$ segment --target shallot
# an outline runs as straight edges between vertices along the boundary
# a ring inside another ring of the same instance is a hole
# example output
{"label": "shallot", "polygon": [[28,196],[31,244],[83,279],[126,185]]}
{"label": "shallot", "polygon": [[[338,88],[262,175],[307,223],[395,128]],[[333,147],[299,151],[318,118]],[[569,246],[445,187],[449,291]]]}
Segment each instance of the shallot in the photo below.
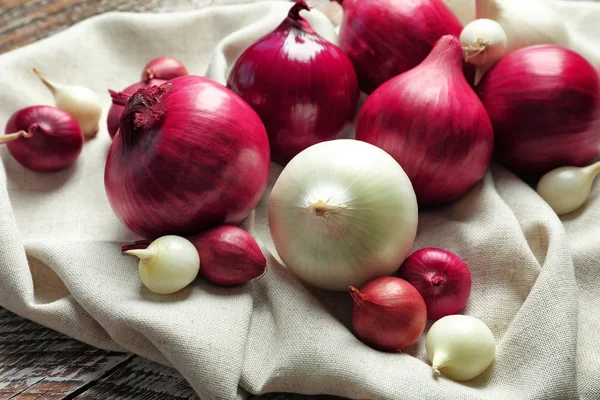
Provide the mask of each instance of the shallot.
{"label": "shallot", "polygon": [[433,371],[437,375],[442,374],[456,381],[466,381],[475,378],[487,369],[495,359],[496,345],[494,336],[490,329],[480,320],[472,316],[458,315],[451,315],[442,318],[434,323],[427,334],[426,347],[427,355],[432,364]]}
{"label": "shallot", "polygon": [[427,315],[429,319],[436,320],[445,316],[458,313],[465,307],[468,301],[471,289],[471,277],[470,270],[460,257],[448,251],[436,248],[426,248],[417,251],[409,256],[398,271],[397,276],[406,280],[416,288],[423,298],[427,307]]}
{"label": "shallot", "polygon": [[563,47],[551,45],[540,45],[521,49],[506,55],[491,69],[487,72],[477,88],[481,100],[485,107],[494,127],[496,156],[499,161],[517,171],[541,174],[561,166],[585,166],[597,156],[600,150],[600,80],[596,69],[580,55]]}
{"label": "shallot", "polygon": [[186,68],[179,60],[169,57],[158,57],[148,62],[144,68],[142,73],[141,80],[149,85],[151,80],[168,80],[187,75],[189,74]]}
{"label": "shallot", "polygon": [[224,286],[231,286],[243,284],[263,274],[266,267],[266,259],[257,243],[249,233],[236,226],[221,226],[189,238],[198,251],[201,261],[200,274],[213,283]]}
{"label": "shallot", "polygon": [[413,185],[420,205],[442,205],[460,198],[473,188],[484,176],[491,160],[493,148],[493,132],[489,117],[479,99],[467,82],[462,72],[463,52],[461,44],[455,37],[448,35],[440,39],[428,57],[417,67],[388,81],[376,90],[366,101],[360,112],[356,128],[356,138],[380,147],[394,157],[406,172]]}
{"label": "shallot", "polygon": [[61,170],[70,166],[76,161],[82,150],[84,139],[79,124],[70,114],[57,108],[49,106],[32,106],[20,110],[13,114],[6,125],[6,135],[0,137],[0,144],[5,143],[12,156],[23,166],[37,172],[51,172]]}
{"label": "shallot", "polygon": [[195,280],[199,270],[200,260],[197,250],[191,242],[183,237],[169,235],[158,238],[151,243],[144,249],[133,249],[125,251],[125,253],[139,258],[139,274],[143,284],[151,291],[158,294],[169,294],[174,293],[184,288]]}
{"label": "shallot", "polygon": [[34,68],[34,72],[51,92],[54,97],[57,107],[73,116],[79,124],[84,137],[89,138],[95,137],[99,129],[99,123],[101,118],[102,110],[100,100],[96,94],[86,87],[75,85],[64,85],[53,82],[49,80]]}
{"label": "shallot", "polygon": [[376,277],[392,274],[407,256],[415,238],[418,216],[416,199],[410,181],[398,163],[383,150],[364,142],[341,139],[313,145],[296,156],[285,168],[274,185],[269,202],[268,214],[270,231],[278,254],[289,269],[303,280],[316,287],[340,291],[347,289],[349,285],[360,286]]}
{"label": "shallot", "polygon": [[360,290],[352,286],[348,287],[353,300],[352,321],[353,329],[358,338],[370,346],[385,351],[394,351],[403,350],[415,344],[424,330],[427,321],[426,306],[420,294],[415,288],[403,279],[392,277],[382,277],[369,282]]}
{"label": "shallot", "polygon": [[568,214],[582,207],[586,202],[590,194],[592,183],[600,172],[600,161],[583,168],[573,167],[561,167],[547,173],[542,177],[537,186],[537,192],[551,207],[558,215]]}
{"label": "shallot", "polygon": [[227,86],[242,97],[258,114],[265,125],[270,140],[271,154],[274,161],[284,164],[305,148],[322,141],[346,137],[355,115],[359,92],[357,77],[351,62],[341,49],[317,34],[305,19],[300,15],[300,11],[310,9],[304,0],[297,0],[284,20],[275,30],[252,45],[238,58],[229,75]]}
{"label": "shallot", "polygon": [[193,234],[221,224],[237,224],[246,218],[260,199],[266,186],[270,163],[268,140],[264,127],[256,113],[237,95],[223,86],[206,78],[190,75],[173,79],[162,85],[138,90],[129,100],[121,118],[120,132],[113,141],[107,158],[105,172],[105,187],[111,207],[125,225],[140,235],[151,238],[167,234]]}

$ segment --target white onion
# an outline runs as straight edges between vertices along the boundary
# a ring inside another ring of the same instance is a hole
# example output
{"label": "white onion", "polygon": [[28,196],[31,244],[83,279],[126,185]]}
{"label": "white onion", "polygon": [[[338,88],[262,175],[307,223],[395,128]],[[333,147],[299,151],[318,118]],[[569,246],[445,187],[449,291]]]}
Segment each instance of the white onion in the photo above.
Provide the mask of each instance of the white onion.
{"label": "white onion", "polygon": [[137,249],[125,251],[125,253],[136,256],[140,259],[139,266],[139,274],[143,284],[150,290],[158,294],[169,294],[174,293],[184,288],[191,283],[195,279],[199,272],[200,260],[198,252],[193,244],[188,240],[182,237],[172,235],[168,235],[159,238],[154,241],[145,249]]}
{"label": "white onion", "polygon": [[460,315],[450,315],[440,319],[432,325],[427,335],[426,344],[426,349],[428,357],[431,362],[434,373],[443,375],[458,381],[465,381],[475,378],[487,369],[495,359],[496,343],[492,332],[482,321],[472,316]]}
{"label": "white onion", "polygon": [[286,166],[274,186],[269,202],[269,226],[278,254],[289,269],[304,281],[316,287],[333,290],[346,290],[350,285],[359,286],[376,277],[391,274],[398,268],[412,247],[416,232],[418,219],[418,209],[415,194],[409,179],[398,163],[384,151],[365,142],[344,139],[319,143],[310,147],[299,154]]}
{"label": "white onion", "polygon": [[507,44],[507,37],[501,25],[495,21],[488,19],[478,19],[471,22],[464,27],[460,36],[460,41],[465,52],[465,60],[470,63],[477,66],[475,84],[478,84],[484,73],[505,55]]}

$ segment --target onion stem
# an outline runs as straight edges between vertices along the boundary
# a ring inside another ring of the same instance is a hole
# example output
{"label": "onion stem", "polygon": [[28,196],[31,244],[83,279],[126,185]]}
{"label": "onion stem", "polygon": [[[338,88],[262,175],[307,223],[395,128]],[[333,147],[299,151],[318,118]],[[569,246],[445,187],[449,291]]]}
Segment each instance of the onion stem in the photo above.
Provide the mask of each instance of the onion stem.
{"label": "onion stem", "polygon": [[4,136],[0,136],[0,144],[2,144],[21,138],[28,138],[32,136],[32,134],[26,131],[22,130],[15,133],[3,135]]}
{"label": "onion stem", "polygon": [[131,250],[125,251],[126,254],[133,255],[137,257],[142,260],[145,260],[153,257],[155,254],[152,250],[148,249],[135,249]]}
{"label": "onion stem", "polygon": [[35,68],[33,68],[33,71],[50,91],[54,94],[56,89],[54,84],[45,78],[40,71]]}
{"label": "onion stem", "polygon": [[590,173],[592,176],[593,177],[597,176],[600,172],[600,161],[597,162],[584,168],[584,170],[588,170],[586,172]]}

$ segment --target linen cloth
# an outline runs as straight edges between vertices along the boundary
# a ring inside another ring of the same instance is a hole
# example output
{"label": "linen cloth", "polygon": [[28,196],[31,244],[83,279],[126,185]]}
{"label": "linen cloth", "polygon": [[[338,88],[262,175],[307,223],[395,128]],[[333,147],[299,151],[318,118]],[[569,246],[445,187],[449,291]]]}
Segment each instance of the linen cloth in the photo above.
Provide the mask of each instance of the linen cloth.
{"label": "linen cloth", "polygon": [[[268,231],[266,208],[270,189],[281,169],[273,164],[269,187],[259,205],[244,225],[257,239],[268,259],[268,271],[262,278],[238,288],[219,289],[200,280],[177,294],[159,297],[145,289],[138,278],[136,258],[121,255],[119,245],[138,238],[120,224],[110,209],[103,187],[104,162],[110,143],[104,124],[97,138],[86,143],[82,155],[73,168],[53,174],[39,174],[24,169],[2,147],[0,170],[0,306],[92,345],[106,349],[132,352],[179,369],[202,399],[243,399],[254,393],[281,392],[337,395],[355,399],[599,399],[600,389],[600,184],[595,185],[588,205],[560,220],[532,188],[501,166],[493,166],[483,182],[454,205],[420,213],[419,230],[414,249],[437,246],[455,252],[471,267],[474,288],[464,313],[480,318],[492,329],[498,344],[496,359],[491,368],[474,381],[459,383],[433,376],[425,354],[425,333],[419,343],[400,355],[374,351],[356,339],[350,329],[351,300],[348,294],[322,291],[302,285],[279,261]],[[138,80],[143,63],[158,55],[170,55],[182,60],[193,74],[207,74],[222,82],[230,65],[244,47],[275,27],[284,18],[290,3],[268,2],[213,8],[190,13],[146,15],[112,13],[93,18],[45,40],[0,56],[0,124],[4,124],[15,110],[34,104],[54,104],[51,95],[30,70],[35,66],[55,81],[88,86],[101,96],[106,116],[110,101],[106,88],[121,89]],[[600,41],[600,4],[584,1],[555,3],[562,15],[592,43]],[[324,35],[334,40],[333,28],[321,13],[312,11],[312,21]],[[465,23],[473,16],[471,1],[449,1]]]}

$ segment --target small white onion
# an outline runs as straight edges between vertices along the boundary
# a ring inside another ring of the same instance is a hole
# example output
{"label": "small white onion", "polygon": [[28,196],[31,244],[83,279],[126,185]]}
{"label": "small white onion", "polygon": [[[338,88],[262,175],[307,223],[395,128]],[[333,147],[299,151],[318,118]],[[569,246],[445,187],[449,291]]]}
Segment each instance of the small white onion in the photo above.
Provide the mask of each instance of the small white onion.
{"label": "small white onion", "polygon": [[306,282],[317,287],[333,290],[346,290],[350,285],[359,287],[373,278],[393,273],[403,261],[412,246],[416,233],[418,218],[418,208],[415,194],[409,179],[398,163],[384,151],[365,142],[343,139],[319,143],[310,147],[299,154],[286,166],[274,186],[269,202],[269,225],[277,252],[289,269]]}
{"label": "small white onion", "polygon": [[140,258],[139,267],[139,275],[144,285],[153,292],[160,294],[170,294],[178,291],[184,288],[192,282],[197,276],[199,271],[200,261],[198,253],[194,245],[186,239],[178,236],[169,235],[158,238],[154,241],[145,249],[128,250],[126,253]]}
{"label": "small white onion", "polygon": [[96,94],[86,87],[73,85],[61,85],[53,82],[44,77],[36,68],[34,72],[51,92],[55,99],[56,107],[70,114],[79,124],[83,134],[87,138],[95,137],[98,132],[102,111],[100,100]]}
{"label": "small white onion", "polygon": [[454,380],[463,381],[475,378],[487,369],[495,359],[496,343],[492,332],[482,321],[474,317],[462,315],[451,315],[442,318],[432,325],[427,335],[426,346],[427,355],[432,364],[434,373],[443,375]]}
{"label": "small white onion", "polygon": [[478,67],[475,84],[479,82],[484,73],[505,55],[507,46],[507,37],[501,25],[495,21],[488,19],[478,19],[471,22],[464,27],[460,36],[460,41],[463,46],[466,61]]}
{"label": "small white onion", "polygon": [[538,194],[545,200],[558,215],[563,215],[575,211],[584,205],[590,194],[592,184],[594,180],[600,172],[600,162],[594,164],[584,168],[572,167],[564,167],[558,168],[547,173],[542,177],[538,184],[537,189]]}

